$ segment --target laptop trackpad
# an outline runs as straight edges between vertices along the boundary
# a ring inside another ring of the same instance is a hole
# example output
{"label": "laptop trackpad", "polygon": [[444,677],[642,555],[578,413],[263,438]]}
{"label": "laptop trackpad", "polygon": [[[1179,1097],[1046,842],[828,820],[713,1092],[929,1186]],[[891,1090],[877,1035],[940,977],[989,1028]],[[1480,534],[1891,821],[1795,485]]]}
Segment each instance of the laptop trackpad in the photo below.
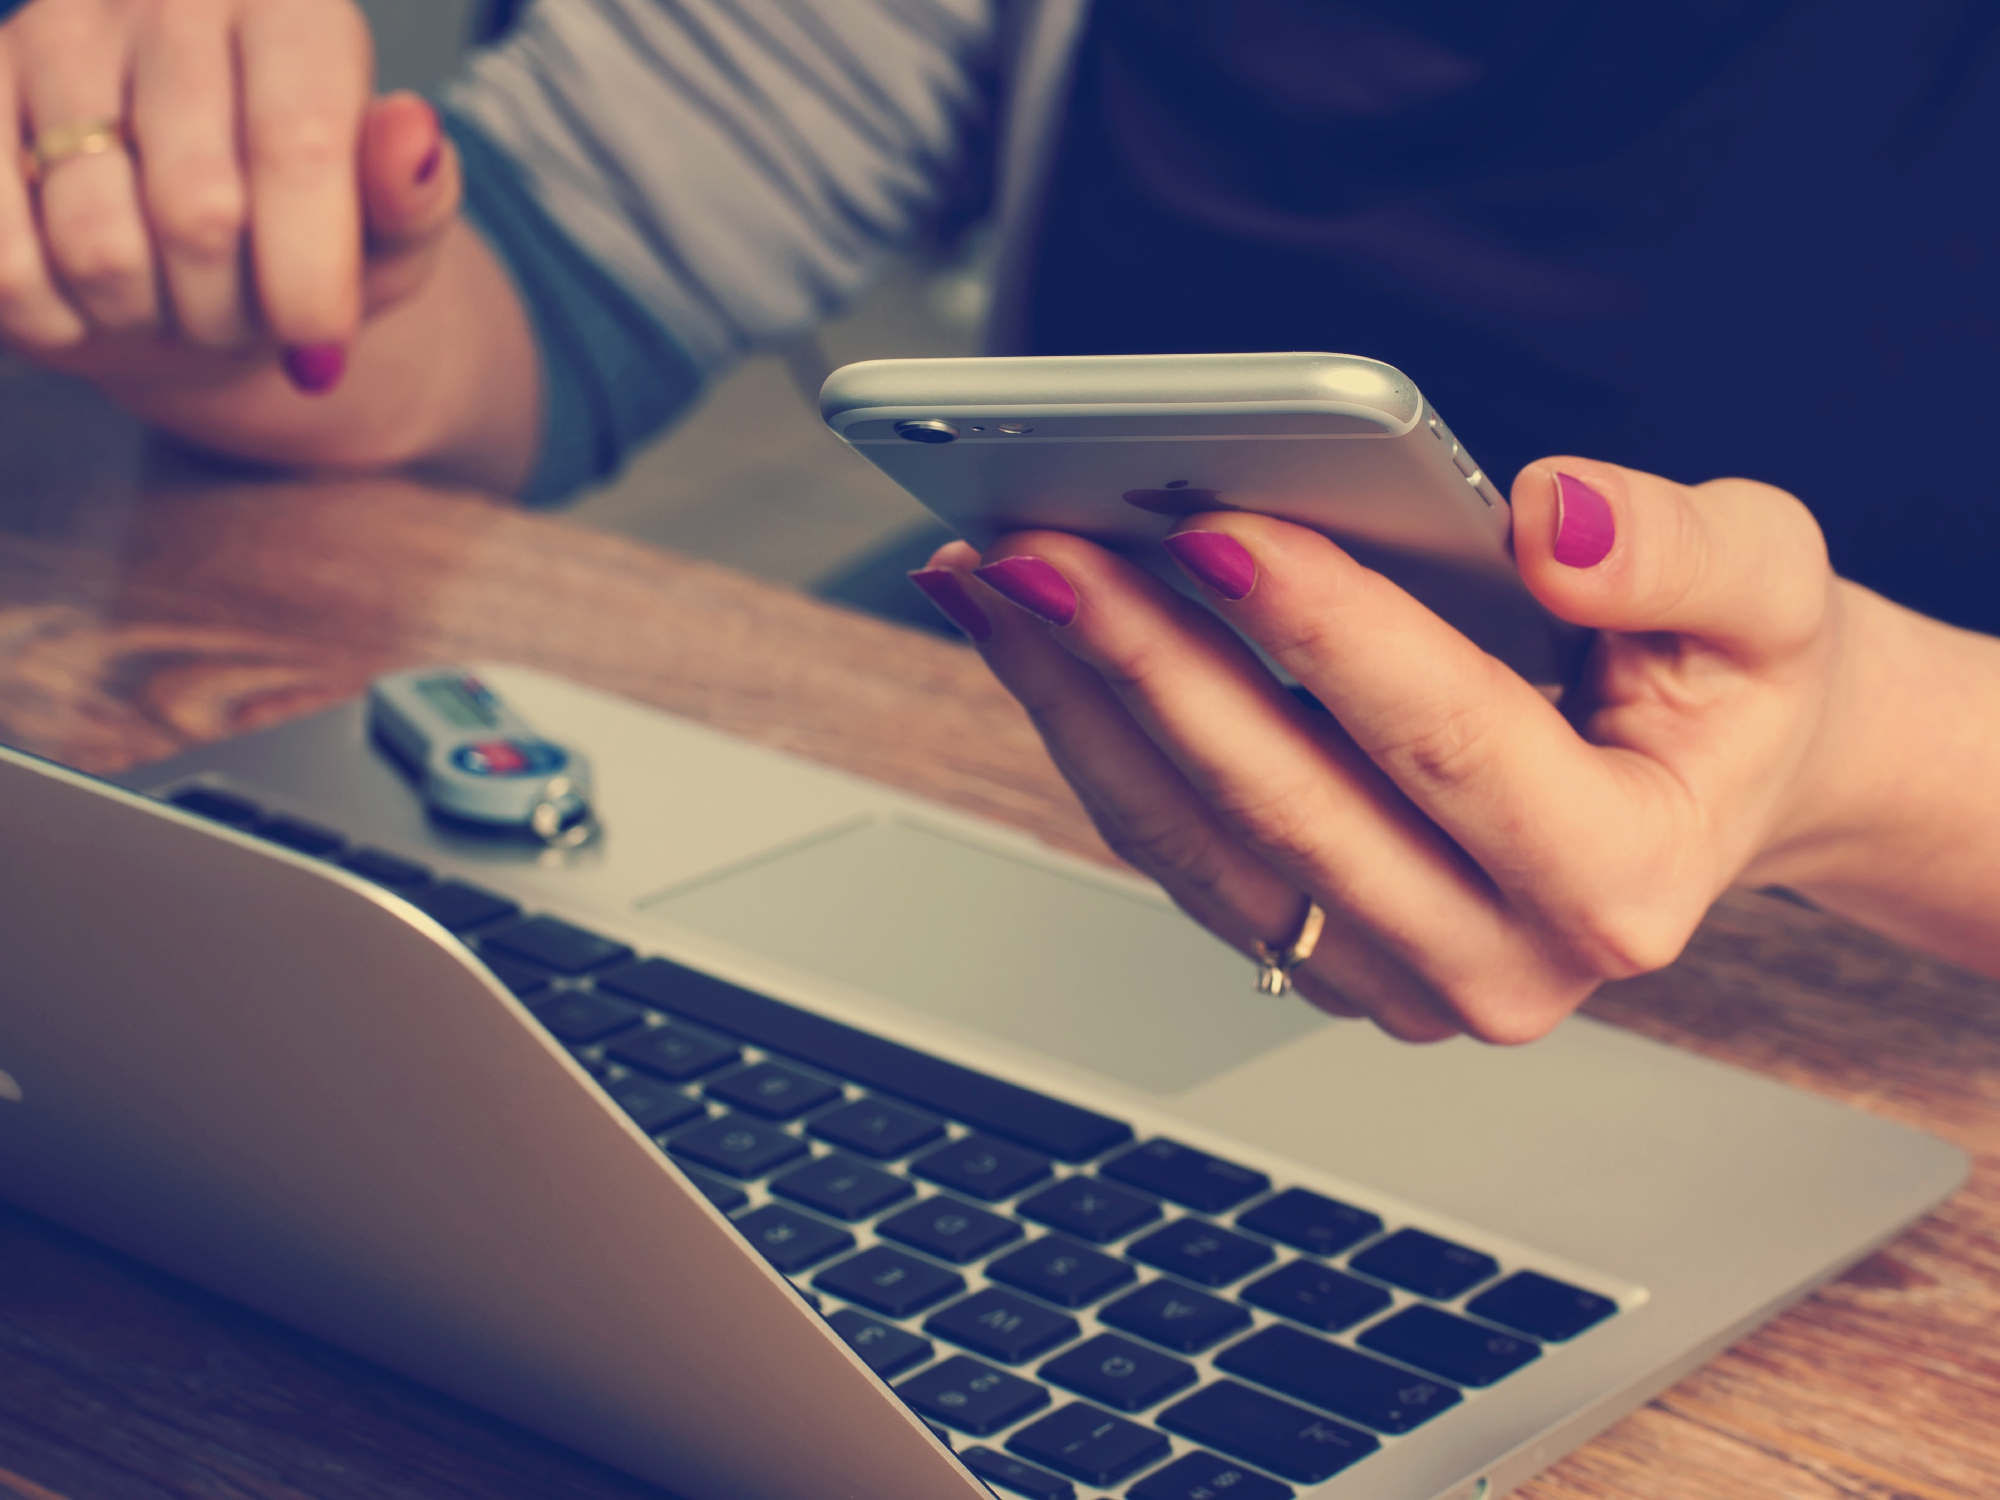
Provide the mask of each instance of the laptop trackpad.
{"label": "laptop trackpad", "polygon": [[1274,1001],[1252,991],[1249,963],[1171,907],[921,824],[898,819],[854,824],[640,901],[641,911],[902,1005],[1102,1073],[1130,1086],[1167,1095],[1185,1090],[1326,1025],[1327,1018],[1296,1001]]}

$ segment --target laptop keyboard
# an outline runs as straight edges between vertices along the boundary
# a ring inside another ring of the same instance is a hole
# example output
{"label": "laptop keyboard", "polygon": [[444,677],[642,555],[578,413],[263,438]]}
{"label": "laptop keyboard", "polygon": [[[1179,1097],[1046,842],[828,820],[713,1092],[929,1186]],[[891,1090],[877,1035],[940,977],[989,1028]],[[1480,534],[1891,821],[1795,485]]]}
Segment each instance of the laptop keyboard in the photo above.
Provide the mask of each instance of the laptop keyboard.
{"label": "laptop keyboard", "polygon": [[465,941],[765,1258],[799,1287],[841,1337],[999,1493],[1045,1500],[1120,1493],[1130,1500],[1280,1500],[1364,1461],[1618,1312],[1612,1299],[1485,1252],[1165,1138],[1139,1139],[1126,1122],[952,1063],[670,962],[549,916],[524,915],[514,901],[205,785],[171,795],[180,807],[338,865],[401,894]]}

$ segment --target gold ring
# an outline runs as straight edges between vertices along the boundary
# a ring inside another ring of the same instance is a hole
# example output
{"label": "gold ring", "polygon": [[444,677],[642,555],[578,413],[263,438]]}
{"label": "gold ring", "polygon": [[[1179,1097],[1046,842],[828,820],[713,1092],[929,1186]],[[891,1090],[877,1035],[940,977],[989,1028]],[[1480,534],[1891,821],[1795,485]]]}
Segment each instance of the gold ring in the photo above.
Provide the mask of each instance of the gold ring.
{"label": "gold ring", "polygon": [[1274,948],[1260,940],[1252,945],[1258,965],[1256,988],[1259,993],[1272,996],[1282,996],[1293,990],[1292,972],[1311,957],[1323,932],[1326,916],[1320,905],[1309,898],[1306,910],[1291,940],[1280,948]]}
{"label": "gold ring", "polygon": [[121,119],[111,118],[55,127],[38,133],[26,151],[29,181],[37,184],[56,166],[73,159],[125,150],[128,144],[126,129]]}

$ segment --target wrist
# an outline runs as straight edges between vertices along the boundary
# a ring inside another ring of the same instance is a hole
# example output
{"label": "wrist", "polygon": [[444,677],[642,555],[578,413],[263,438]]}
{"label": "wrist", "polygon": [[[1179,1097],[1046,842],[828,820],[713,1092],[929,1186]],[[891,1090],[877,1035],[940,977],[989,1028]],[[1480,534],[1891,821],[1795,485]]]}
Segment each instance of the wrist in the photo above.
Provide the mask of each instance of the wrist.
{"label": "wrist", "polygon": [[1838,650],[1830,674],[1818,744],[1797,787],[1791,819],[1744,872],[1745,883],[1784,885],[1836,913],[1974,967],[1991,971],[2000,960],[1990,915],[2000,884],[2000,762],[1991,726],[2000,722],[2000,640],[1944,625],[1841,580]]}
{"label": "wrist", "polygon": [[1898,745],[1881,731],[1885,719],[1897,715],[1891,698],[1899,684],[1898,659],[1911,654],[1903,612],[1866,589],[1836,577],[1830,595],[1827,635],[1813,730],[1781,812],[1768,839],[1742,872],[1741,884],[1785,886],[1801,892],[1864,865],[1894,826],[1893,791]]}

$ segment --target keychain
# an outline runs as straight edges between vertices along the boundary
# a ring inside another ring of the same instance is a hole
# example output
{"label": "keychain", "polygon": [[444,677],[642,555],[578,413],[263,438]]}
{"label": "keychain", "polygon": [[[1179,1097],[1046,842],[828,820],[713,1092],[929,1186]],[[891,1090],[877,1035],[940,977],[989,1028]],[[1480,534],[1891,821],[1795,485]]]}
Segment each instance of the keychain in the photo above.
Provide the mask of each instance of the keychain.
{"label": "keychain", "polygon": [[476,676],[458,668],[428,668],[385,675],[371,683],[368,699],[371,730],[418,783],[429,808],[446,819],[497,831],[525,831],[550,847],[572,848],[586,841],[596,826],[590,802],[591,776],[587,758],[541,736]]}

